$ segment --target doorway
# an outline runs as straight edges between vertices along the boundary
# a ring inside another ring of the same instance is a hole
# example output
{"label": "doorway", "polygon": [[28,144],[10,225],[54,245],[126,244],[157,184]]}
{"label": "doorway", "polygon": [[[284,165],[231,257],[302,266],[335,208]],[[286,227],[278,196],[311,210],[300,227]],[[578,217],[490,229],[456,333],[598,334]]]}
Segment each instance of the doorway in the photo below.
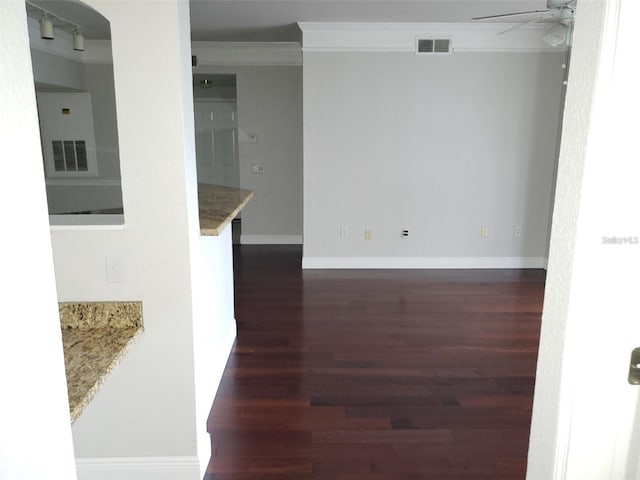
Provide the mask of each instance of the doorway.
{"label": "doorway", "polygon": [[[240,187],[240,176],[238,138],[237,97],[236,78],[235,74],[211,74],[209,75],[194,75],[193,79],[194,93],[194,108],[196,159],[198,183],[228,186],[233,187]],[[232,222],[233,243],[239,244],[241,231],[241,213]]]}
{"label": "doorway", "polygon": [[208,75],[203,78],[196,78],[202,76],[194,76],[194,104],[197,170],[198,182],[203,183],[235,187],[239,187],[240,181],[238,143],[238,129],[235,75]]}

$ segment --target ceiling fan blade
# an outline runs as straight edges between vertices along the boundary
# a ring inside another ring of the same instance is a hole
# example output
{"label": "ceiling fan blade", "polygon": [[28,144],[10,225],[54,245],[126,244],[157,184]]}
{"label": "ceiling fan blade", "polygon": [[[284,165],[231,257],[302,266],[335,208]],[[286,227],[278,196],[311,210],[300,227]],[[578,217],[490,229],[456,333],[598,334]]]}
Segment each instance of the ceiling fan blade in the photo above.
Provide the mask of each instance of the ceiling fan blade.
{"label": "ceiling fan blade", "polygon": [[474,21],[493,19],[509,17],[527,15],[539,13],[548,13],[550,10],[533,10],[535,11],[517,12],[511,13],[486,16],[470,18]]}
{"label": "ceiling fan blade", "polygon": [[529,24],[535,23],[542,20],[550,17],[550,15],[544,15],[537,18],[518,24],[498,33],[497,35],[501,35],[509,32],[522,27]]}

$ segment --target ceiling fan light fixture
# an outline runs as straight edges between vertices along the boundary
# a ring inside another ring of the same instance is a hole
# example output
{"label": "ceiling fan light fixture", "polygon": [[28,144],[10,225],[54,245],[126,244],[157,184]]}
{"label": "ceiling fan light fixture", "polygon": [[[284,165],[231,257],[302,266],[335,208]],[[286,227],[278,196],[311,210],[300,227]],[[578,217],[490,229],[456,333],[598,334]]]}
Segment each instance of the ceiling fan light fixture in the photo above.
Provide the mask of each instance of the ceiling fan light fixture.
{"label": "ceiling fan light fixture", "polygon": [[54,39],[53,25],[46,12],[45,12],[42,17],[40,21],[40,35],[42,39],[50,40]]}
{"label": "ceiling fan light fixture", "polygon": [[563,23],[559,23],[553,27],[546,33],[542,37],[544,42],[551,46],[556,47],[565,44],[567,41],[569,31],[569,27]]}

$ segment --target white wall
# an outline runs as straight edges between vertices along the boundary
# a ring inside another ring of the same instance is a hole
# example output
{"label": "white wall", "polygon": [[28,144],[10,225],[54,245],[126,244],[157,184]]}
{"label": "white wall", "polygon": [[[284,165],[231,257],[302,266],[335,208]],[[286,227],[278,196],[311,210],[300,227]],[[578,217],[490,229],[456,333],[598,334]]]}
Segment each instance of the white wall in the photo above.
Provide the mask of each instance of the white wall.
{"label": "white wall", "polygon": [[27,24],[29,33],[30,47],[34,79],[38,84],[42,84],[46,87],[64,91],[69,90],[84,91],[85,87],[83,52],[72,50],[72,35],[67,31],[54,27],[54,39],[47,40],[40,37],[39,22],[34,18],[28,17]]}
{"label": "white wall", "polygon": [[94,126],[98,161],[100,166],[100,178],[107,180],[120,180],[120,164],[118,152],[118,137],[113,68],[113,64],[93,64],[84,64],[84,73],[86,89],[91,95],[92,108],[94,112]]}
{"label": "white wall", "polygon": [[3,158],[21,160],[4,162],[0,200],[0,209],[3,220],[1,257],[3,286],[0,297],[3,307],[3,318],[0,336],[0,381],[2,396],[0,403],[0,478],[15,480],[46,478],[75,479],[70,422],[48,221],[38,124],[24,2],[20,0],[0,1],[0,69],[2,80],[0,91],[0,139],[5,149]]}
{"label": "white wall", "polygon": [[640,5],[635,0],[582,0],[577,10],[575,36],[560,157],[534,402],[527,479],[532,480],[563,479],[569,480],[638,479],[639,387],[627,384],[631,350],[639,345],[640,334],[637,273],[640,268],[640,243],[606,244],[602,237],[638,238],[640,234],[638,179],[636,112],[640,109],[637,87],[640,77],[635,49],[640,37],[635,19],[640,12]]}
{"label": "white wall", "polygon": [[214,86],[207,88],[202,88],[195,85],[194,88],[194,98],[203,99],[214,99],[218,100],[222,99],[227,100],[231,100],[235,101],[237,98],[236,88],[227,86]]}
{"label": "white wall", "polygon": [[[207,425],[196,425],[193,332],[195,293],[199,279],[196,269],[199,258],[199,237],[192,98],[191,94],[188,2],[183,1],[132,2],[123,10],[119,1],[93,0],[88,3],[110,20],[111,26],[123,192],[126,226],[114,229],[53,227],[52,235],[59,301],[112,300],[141,300],[143,304],[144,333],[74,425],[73,432],[76,455],[83,459],[79,478],[95,478],[102,470],[100,459],[111,458],[112,478],[144,478],[145,471],[136,471],[138,458],[157,459],[146,463],[146,474],[164,466],[164,478],[198,478],[208,458],[198,459],[197,430],[204,430]],[[119,257],[124,273],[124,283],[107,283],[105,276],[105,259],[107,255]],[[153,22],[148,21],[149,8],[154,11]],[[148,82],[148,78],[162,78],[162,82]]]}
{"label": "white wall", "polygon": [[[241,243],[301,243],[302,219],[302,69],[296,66],[246,67],[237,70],[238,116],[241,133],[258,135],[258,143],[249,143],[243,135],[240,147],[241,186],[254,191],[254,198],[243,212],[243,219]],[[252,164],[264,164],[264,174],[252,174],[250,168]]]}
{"label": "white wall", "polygon": [[84,91],[86,87],[82,63],[74,59],[64,58],[54,54],[33,48],[31,52],[33,67],[34,80],[40,84],[45,84],[50,87],[69,89],[77,91]]}
{"label": "white wall", "polygon": [[[440,56],[418,56],[408,52],[319,51],[312,48],[304,53],[304,266],[309,267],[544,267],[561,90],[563,53],[540,52],[461,52]],[[364,229],[372,229],[373,239],[365,240]],[[482,226],[488,227],[488,238],[481,237]],[[515,227],[522,227],[522,237],[515,237]],[[409,229],[409,238],[401,238],[401,230]],[[346,236],[340,237],[340,227],[346,227]]]}
{"label": "white wall", "polygon": [[[47,196],[50,214],[65,214],[70,212],[89,211],[94,211],[106,209],[122,208],[121,180],[90,180],[86,179],[75,181],[52,180],[47,183]],[[60,218],[63,223],[74,221],[68,214]]]}
{"label": "white wall", "polygon": [[[220,66],[202,65],[197,69],[197,73],[236,73],[239,132],[240,186],[254,191],[254,198],[242,211],[242,243],[301,243],[302,224],[302,68],[294,65],[270,65]],[[264,164],[264,174],[253,174],[250,169],[252,164]],[[254,144],[248,142],[247,134],[258,134],[258,142]],[[206,48],[200,47],[200,51],[206,53]]]}
{"label": "white wall", "polygon": [[200,257],[197,271],[200,276],[197,307],[198,312],[194,321],[194,344],[196,399],[196,412],[199,458],[206,461],[212,455],[210,438],[205,428],[212,405],[236,336],[236,325],[234,313],[233,255],[232,250],[232,230],[229,225],[222,231],[220,236],[200,236]]}

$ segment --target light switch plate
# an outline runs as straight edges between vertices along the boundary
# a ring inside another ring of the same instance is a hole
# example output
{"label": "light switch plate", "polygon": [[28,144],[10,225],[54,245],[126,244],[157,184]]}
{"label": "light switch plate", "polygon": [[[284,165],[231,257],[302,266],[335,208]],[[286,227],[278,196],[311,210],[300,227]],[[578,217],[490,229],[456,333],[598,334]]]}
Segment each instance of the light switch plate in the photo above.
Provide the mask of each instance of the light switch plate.
{"label": "light switch plate", "polygon": [[116,256],[105,256],[106,276],[107,282],[115,283],[119,283],[124,282],[124,274],[123,261],[122,257]]}

